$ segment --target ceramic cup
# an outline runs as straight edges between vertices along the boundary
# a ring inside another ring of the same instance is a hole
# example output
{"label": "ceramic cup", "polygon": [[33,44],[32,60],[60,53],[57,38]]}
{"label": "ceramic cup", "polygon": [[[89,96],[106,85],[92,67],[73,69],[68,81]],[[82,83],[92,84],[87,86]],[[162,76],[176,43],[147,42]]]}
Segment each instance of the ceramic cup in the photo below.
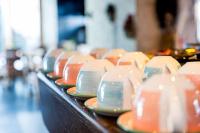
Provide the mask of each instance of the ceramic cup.
{"label": "ceramic cup", "polygon": [[162,75],[155,75],[146,81],[141,85],[133,103],[133,110],[132,108],[133,116],[132,121],[134,130],[144,132],[195,132],[200,131],[200,114],[199,93],[192,82],[185,76],[177,75],[164,74]]}
{"label": "ceramic cup", "polygon": [[103,57],[103,58],[108,60],[114,64],[115,65],[117,65],[117,63],[121,56],[122,57],[126,52],[126,51],[122,49],[114,49],[106,53]]}
{"label": "ceramic cup", "polygon": [[68,60],[71,56],[79,54],[78,52],[72,51],[66,51],[68,52],[64,52],[58,56],[55,62],[54,68],[54,72],[48,74],[51,76],[54,77],[62,78],[63,74],[64,67]]}
{"label": "ceramic cup", "polygon": [[186,75],[197,87],[200,91],[200,62],[188,62],[180,68],[177,73],[182,75]]}
{"label": "ceramic cup", "polygon": [[135,69],[131,66],[116,66],[116,67],[105,73],[105,74],[102,78],[101,82],[98,89],[97,96],[97,103],[99,107],[99,108],[111,110],[129,110],[131,109],[132,97],[134,96],[135,90],[137,87],[141,82],[142,77],[140,72],[136,69]]}
{"label": "ceramic cup", "polygon": [[57,57],[63,52],[65,52],[61,49],[55,49],[53,50],[49,50],[44,57],[43,62],[43,71],[46,73],[53,72],[54,70],[54,65]]}
{"label": "ceramic cup", "polygon": [[79,72],[83,64],[89,61],[94,60],[95,60],[92,56],[86,55],[74,55],[70,57],[68,61],[65,65],[63,73],[63,78],[56,81],[58,84],[58,82],[62,84],[76,85],[76,80]]}
{"label": "ceramic cup", "polygon": [[117,64],[120,65],[134,65],[139,70],[143,72],[144,70],[144,68],[146,64],[149,60],[149,59],[144,53],[140,52],[127,52],[129,53],[125,53],[119,60]]}
{"label": "ceramic cup", "polygon": [[91,95],[96,96],[98,87],[102,77],[104,74],[104,73],[108,71],[114,67],[114,65],[107,60],[102,59],[100,60],[96,60],[90,61],[86,63],[82,66],[77,79],[76,88],[77,93],[84,95]]}
{"label": "ceramic cup", "polygon": [[144,72],[144,78],[146,79],[156,74],[160,74],[164,73],[173,74],[177,72],[177,71],[181,66],[177,60],[170,56],[157,56],[155,57],[154,57],[146,64]]}
{"label": "ceramic cup", "polygon": [[90,53],[90,55],[97,59],[102,59],[103,55],[107,52],[108,52],[108,49],[104,48],[97,48],[93,49]]}

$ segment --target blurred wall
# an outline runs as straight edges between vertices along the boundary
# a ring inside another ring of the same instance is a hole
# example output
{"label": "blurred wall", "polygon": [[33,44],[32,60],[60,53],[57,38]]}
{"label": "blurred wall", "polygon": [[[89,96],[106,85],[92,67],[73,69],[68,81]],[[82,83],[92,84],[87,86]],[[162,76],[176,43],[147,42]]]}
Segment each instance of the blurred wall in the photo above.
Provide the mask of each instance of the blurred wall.
{"label": "blurred wall", "polygon": [[42,36],[41,41],[42,39],[42,44],[47,48],[55,48],[57,46],[58,42],[58,23],[57,6],[57,0],[41,0],[41,13],[42,17],[41,26],[42,30],[41,31]]}
{"label": "blurred wall", "polygon": [[138,49],[145,52],[153,51],[157,51],[159,49],[160,35],[161,33],[160,28],[158,23],[158,19],[157,19],[155,10],[156,6],[156,0],[137,0],[137,13],[136,17],[137,21],[137,36],[138,44]]}
{"label": "blurred wall", "polygon": [[36,48],[39,47],[40,43],[40,5],[39,0],[11,0],[0,0],[0,10],[1,14],[0,16],[1,44],[1,49],[5,49],[18,48],[25,50],[31,50]]}
{"label": "blurred wall", "polygon": [[132,50],[137,50],[136,41],[134,38],[129,38],[125,35],[124,28],[124,24],[129,14],[134,15],[136,14],[136,1],[134,0],[125,0],[127,1],[121,0],[114,0],[115,3],[116,1],[116,6],[118,10],[117,15],[117,40],[116,44],[117,42],[117,47],[119,47],[129,51]]}
{"label": "blurred wall", "polygon": [[[136,48],[136,44],[135,40],[126,36],[123,27],[124,29],[124,24],[129,14],[135,14],[135,0],[128,0],[124,1],[120,0],[100,0],[102,1],[96,0],[85,0],[85,12],[87,17],[86,26],[86,38],[87,44],[91,45],[92,47],[96,47],[117,48],[123,48],[129,51],[135,50]],[[108,17],[106,11],[109,4],[111,4],[115,6],[116,10],[116,20],[115,22],[111,22]]]}
{"label": "blurred wall", "polygon": [[2,34],[1,33],[2,37],[2,44],[1,44],[3,49],[10,48],[12,47],[12,39],[11,24],[11,7],[10,9],[11,5],[10,0],[1,0],[0,3],[1,16],[0,20],[1,22],[1,26],[2,28],[0,29]]}

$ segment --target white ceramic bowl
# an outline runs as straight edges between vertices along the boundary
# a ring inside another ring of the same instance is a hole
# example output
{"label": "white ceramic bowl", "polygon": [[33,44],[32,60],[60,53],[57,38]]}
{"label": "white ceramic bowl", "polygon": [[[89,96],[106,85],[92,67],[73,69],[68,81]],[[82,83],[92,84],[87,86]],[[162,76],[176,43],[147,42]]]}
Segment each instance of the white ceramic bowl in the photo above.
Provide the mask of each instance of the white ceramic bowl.
{"label": "white ceramic bowl", "polygon": [[111,50],[104,55],[103,58],[108,60],[114,64],[115,65],[117,65],[117,63],[121,56],[122,57],[126,52],[126,51],[122,49],[115,49]]}
{"label": "white ceramic bowl", "polygon": [[57,57],[61,54],[63,53],[61,52],[65,52],[61,49],[55,49],[53,50],[49,50],[44,57],[43,62],[43,71],[47,73],[55,71],[54,70],[54,65]]}
{"label": "white ceramic bowl", "polygon": [[149,60],[149,59],[144,53],[140,52],[127,52],[129,53],[125,53],[120,59],[119,58],[118,65],[133,65],[137,68],[142,72],[144,71],[144,68],[146,64]]}
{"label": "white ceramic bowl", "polygon": [[136,69],[135,69],[131,66],[116,66],[116,67],[107,72],[103,77],[99,86],[97,94],[97,103],[100,108],[102,108],[114,110],[129,110],[131,109],[132,101],[133,95],[134,97],[135,90],[140,83],[141,83],[142,79],[141,73]]}
{"label": "white ceramic bowl", "polygon": [[154,57],[146,64],[144,72],[144,78],[146,78],[146,79],[156,74],[160,74],[164,73],[173,74],[177,72],[177,71],[181,66],[177,60],[170,56],[158,56]]}
{"label": "white ceramic bowl", "polygon": [[113,68],[114,66],[113,64],[106,60],[102,59],[103,60],[96,60],[90,61],[86,63],[82,66],[77,79],[76,88],[77,93],[84,95],[91,95],[96,96],[97,90],[102,77],[104,74],[106,72]]}

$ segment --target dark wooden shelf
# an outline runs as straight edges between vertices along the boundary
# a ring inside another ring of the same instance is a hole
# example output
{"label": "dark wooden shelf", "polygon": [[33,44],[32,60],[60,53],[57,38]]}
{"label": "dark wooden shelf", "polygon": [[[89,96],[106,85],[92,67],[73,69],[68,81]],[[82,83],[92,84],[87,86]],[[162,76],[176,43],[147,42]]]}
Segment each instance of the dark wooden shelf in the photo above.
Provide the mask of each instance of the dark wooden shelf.
{"label": "dark wooden shelf", "polygon": [[38,73],[38,78],[40,94],[40,102],[42,114],[45,123],[49,131],[53,133],[55,132],[58,133],[68,132],[73,133],[79,132],[83,133],[87,133],[110,132],[114,132],[112,133],[119,132],[123,132],[116,124],[116,122],[117,118],[113,117],[107,117],[95,114],[95,113],[88,110],[83,106],[84,102],[69,96],[65,93],[63,89],[55,85],[53,81],[48,79],[43,73]]}

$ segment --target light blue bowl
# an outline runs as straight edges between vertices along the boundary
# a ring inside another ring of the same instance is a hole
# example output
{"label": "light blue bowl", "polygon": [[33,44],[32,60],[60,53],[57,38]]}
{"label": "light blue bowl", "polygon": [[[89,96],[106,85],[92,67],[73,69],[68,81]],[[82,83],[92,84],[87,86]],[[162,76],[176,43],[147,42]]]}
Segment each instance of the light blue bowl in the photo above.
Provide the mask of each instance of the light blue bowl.
{"label": "light blue bowl", "polygon": [[57,58],[50,56],[48,56],[44,58],[43,63],[43,71],[47,73],[55,71],[54,70],[54,66],[56,59]]}
{"label": "light blue bowl", "polygon": [[89,95],[96,96],[98,87],[100,83],[102,77],[104,73],[102,70],[102,72],[100,71],[96,72],[98,71],[80,71],[79,75],[78,75],[76,87],[77,91],[76,89],[77,93],[79,93],[85,95]]}
{"label": "light blue bowl", "polygon": [[97,95],[97,99],[99,107],[110,109],[118,109],[123,108],[123,86],[122,82],[114,82],[106,81],[102,81],[100,88],[98,91]]}

